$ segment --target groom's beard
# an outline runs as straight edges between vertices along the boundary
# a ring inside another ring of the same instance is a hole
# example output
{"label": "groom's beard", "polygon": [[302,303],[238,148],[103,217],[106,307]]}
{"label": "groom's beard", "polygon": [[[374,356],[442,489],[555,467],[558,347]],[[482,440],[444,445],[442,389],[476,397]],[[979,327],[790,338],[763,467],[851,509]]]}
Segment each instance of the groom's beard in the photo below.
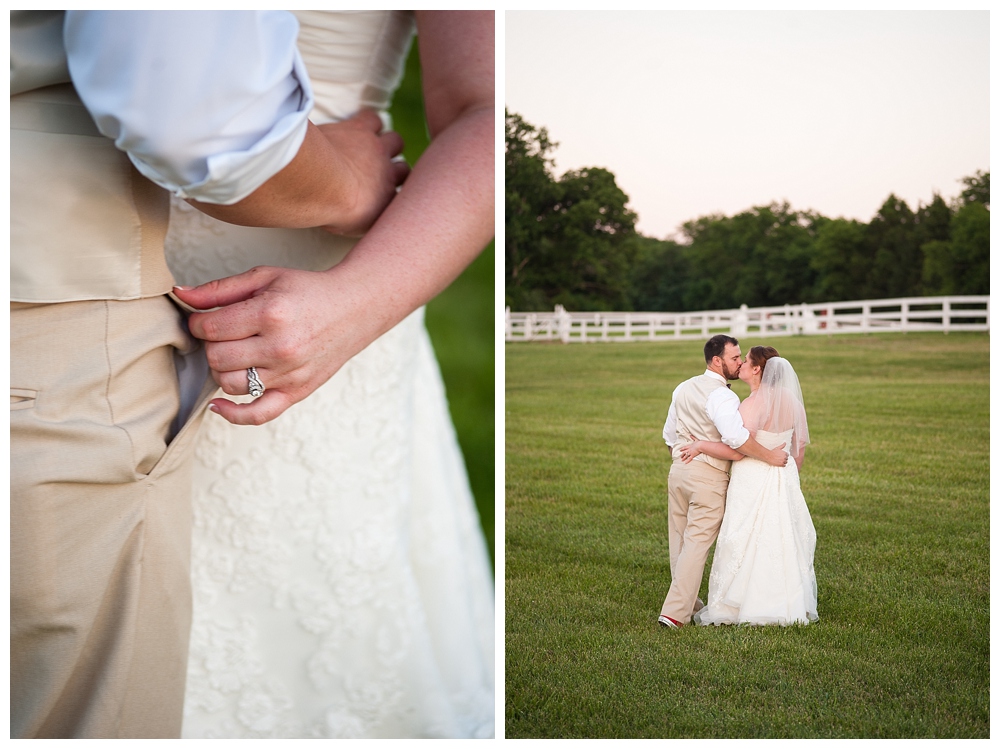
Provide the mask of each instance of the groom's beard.
{"label": "groom's beard", "polygon": [[732,372],[723,363],[723,371],[724,375],[727,380],[734,380],[738,379],[739,366]]}

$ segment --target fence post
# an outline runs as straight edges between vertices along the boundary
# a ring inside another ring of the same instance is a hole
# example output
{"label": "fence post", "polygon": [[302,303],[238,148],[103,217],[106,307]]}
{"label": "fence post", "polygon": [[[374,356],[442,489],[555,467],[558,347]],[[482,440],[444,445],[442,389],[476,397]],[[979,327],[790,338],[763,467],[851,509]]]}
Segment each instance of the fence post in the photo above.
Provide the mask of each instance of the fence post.
{"label": "fence post", "polygon": [[942,319],[943,331],[946,336],[949,333],[951,312],[950,299],[945,299],[942,303]]}
{"label": "fence post", "polygon": [[555,316],[557,334],[561,342],[568,343],[569,339],[571,319],[562,304],[555,305]]}
{"label": "fence post", "polygon": [[745,303],[740,305],[739,311],[734,311],[731,322],[731,335],[737,338],[746,337],[748,330],[748,308]]}
{"label": "fence post", "polygon": [[909,320],[908,322],[909,303],[908,299],[901,302],[900,317],[900,328],[905,335],[908,331]]}
{"label": "fence post", "polygon": [[800,329],[800,333],[812,335],[818,333],[818,322],[815,314],[811,307],[806,303],[802,303],[801,308],[801,316],[802,324]]}

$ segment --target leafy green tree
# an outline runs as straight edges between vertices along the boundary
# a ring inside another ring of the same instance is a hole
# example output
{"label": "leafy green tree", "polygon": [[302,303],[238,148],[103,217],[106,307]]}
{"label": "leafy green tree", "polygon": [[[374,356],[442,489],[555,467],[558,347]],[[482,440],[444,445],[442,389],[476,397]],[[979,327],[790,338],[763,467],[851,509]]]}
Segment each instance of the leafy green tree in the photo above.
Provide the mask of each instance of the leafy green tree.
{"label": "leafy green tree", "polygon": [[551,174],[552,160],[549,153],[558,145],[550,141],[546,128],[535,128],[518,115],[505,110],[505,240],[507,304],[516,309],[543,309],[546,302],[544,295],[533,288],[530,265],[536,252],[544,246],[544,219],[558,199],[559,189]]}
{"label": "leafy green tree", "polygon": [[810,301],[816,274],[811,264],[817,216],[792,211],[787,203],[775,204],[757,207],[732,217],[708,216],[684,224],[683,231],[689,242],[685,252],[690,267],[689,278],[704,281],[690,287],[685,294],[685,309],[709,309],[735,307],[745,303],[751,307]]}
{"label": "leafy green tree", "polygon": [[646,311],[684,311],[688,309],[684,302],[685,291],[690,283],[688,261],[685,252],[686,248],[674,241],[657,239],[636,234],[631,240],[633,247],[632,255],[633,260],[629,275],[630,305],[632,309]]}
{"label": "leafy green tree", "polygon": [[891,194],[867,226],[866,239],[873,261],[861,298],[887,298],[920,295],[922,286],[921,275],[922,259],[915,215],[905,201]]}
{"label": "leafy green tree", "polygon": [[932,241],[947,241],[950,237],[952,217],[953,213],[951,209],[939,194],[935,193],[930,204],[920,206],[916,214],[917,239],[920,245]]}
{"label": "leafy green tree", "polygon": [[983,202],[972,201],[959,209],[952,218],[950,241],[933,241],[923,245],[923,280],[926,293],[936,295],[969,294],[989,294],[989,240],[990,214]]}
{"label": "leafy green tree", "polygon": [[814,293],[814,301],[837,301],[863,298],[872,265],[872,258],[866,243],[866,226],[858,221],[839,218],[821,222],[817,231],[811,265],[817,277]]}
{"label": "leafy green tree", "polygon": [[989,190],[990,173],[977,170],[974,175],[965,177],[960,180],[966,187],[960,195],[960,199],[963,205],[971,203],[978,203],[988,209],[990,205]]}
{"label": "leafy green tree", "polygon": [[634,246],[627,240],[634,235],[635,214],[627,207],[628,197],[617,185],[613,173],[596,167],[567,172],[558,180],[552,180],[550,151],[555,147],[544,128],[535,128],[518,115],[506,111],[505,199],[506,203],[506,295],[508,304],[517,309],[551,309],[554,304],[562,303],[569,309],[602,309],[627,308],[629,302],[628,277]]}
{"label": "leafy green tree", "polygon": [[622,309],[628,306],[628,278],[634,247],[628,240],[634,235],[635,214],[627,208],[628,197],[617,185],[613,173],[601,168],[587,168],[568,172],[559,181],[561,195],[551,214],[546,231],[550,241],[546,265],[553,281],[547,290],[553,302],[578,309]]}

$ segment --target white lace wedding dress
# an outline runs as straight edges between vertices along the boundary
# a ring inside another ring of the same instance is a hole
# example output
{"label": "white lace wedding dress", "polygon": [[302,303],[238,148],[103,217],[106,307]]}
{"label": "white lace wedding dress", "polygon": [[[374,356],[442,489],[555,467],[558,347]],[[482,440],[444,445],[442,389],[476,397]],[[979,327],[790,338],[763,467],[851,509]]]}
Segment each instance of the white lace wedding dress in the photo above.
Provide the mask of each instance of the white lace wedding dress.
{"label": "white lace wedding dress", "polygon": [[[724,516],[717,542],[710,575],[707,605],[693,616],[697,624],[779,624],[808,623],[817,619],[817,586],[813,563],[816,541],[816,533],[800,487],[798,469],[793,459],[785,467],[777,468],[755,459],[748,457],[733,463]],[[754,438],[767,449],[783,443],[791,445],[792,431],[774,433],[759,430]]]}
{"label": "white lace wedding dress", "polygon": [[[194,608],[183,737],[490,737],[494,731],[494,613],[492,572],[421,309],[359,354],[313,395],[263,427],[236,427],[209,413],[196,451],[193,556]],[[314,122],[347,117],[364,104],[384,110],[398,81],[414,27],[411,12],[335,13],[300,12],[300,44],[317,99]],[[318,230],[251,229],[220,223],[175,200],[168,239],[168,259],[179,284],[196,284],[265,264],[320,270],[337,263],[354,243]]]}

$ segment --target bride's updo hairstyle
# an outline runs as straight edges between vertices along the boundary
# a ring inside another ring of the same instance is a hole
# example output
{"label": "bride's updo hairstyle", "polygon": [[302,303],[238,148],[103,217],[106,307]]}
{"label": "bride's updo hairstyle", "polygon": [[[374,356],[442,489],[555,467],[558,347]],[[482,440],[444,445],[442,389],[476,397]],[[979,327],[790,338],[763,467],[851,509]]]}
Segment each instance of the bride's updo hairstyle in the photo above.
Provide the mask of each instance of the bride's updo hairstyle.
{"label": "bride's updo hairstyle", "polygon": [[753,346],[746,357],[752,361],[752,366],[757,366],[761,368],[761,377],[763,377],[764,370],[768,359],[780,356],[777,350],[770,346]]}

